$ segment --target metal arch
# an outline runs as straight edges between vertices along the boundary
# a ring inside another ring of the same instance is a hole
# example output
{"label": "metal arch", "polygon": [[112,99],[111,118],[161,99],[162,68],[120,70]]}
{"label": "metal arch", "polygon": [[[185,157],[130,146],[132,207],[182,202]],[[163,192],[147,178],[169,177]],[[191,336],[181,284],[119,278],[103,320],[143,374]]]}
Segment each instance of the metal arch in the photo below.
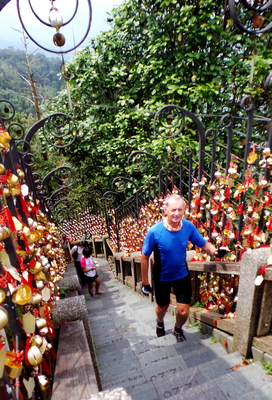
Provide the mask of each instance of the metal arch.
{"label": "metal arch", "polygon": [[[152,159],[154,161],[158,168],[158,175],[160,178],[160,172],[162,168],[162,165],[158,159],[153,155],[147,152],[143,151],[134,151],[129,155],[128,160],[128,162],[135,156],[139,154],[143,154],[144,155],[148,158]],[[159,177],[159,192],[161,193],[163,189],[162,186],[162,181]]]}
{"label": "metal arch", "polygon": [[[253,34],[259,34],[267,32],[271,29],[272,29],[272,22],[269,23],[265,28],[257,30],[250,30],[243,26],[238,16],[237,15],[235,0],[229,0],[229,8],[231,17],[233,20],[236,26],[242,31],[246,33]],[[272,5],[272,0],[269,0],[263,7],[257,8],[256,8],[252,6],[245,0],[240,0],[240,1],[248,10],[262,12],[268,10]]]}
{"label": "metal arch", "polygon": [[117,197],[122,197],[122,195],[120,193],[112,191],[106,191],[103,195],[101,199],[101,200],[104,199],[102,200],[107,199],[105,198],[109,195],[113,195]]}
{"label": "metal arch", "polygon": [[86,190],[89,192],[93,192],[92,191],[99,193],[101,196],[103,193],[103,191],[99,186],[95,185],[89,185]]}
{"label": "metal arch", "polygon": [[[163,107],[159,110],[156,113],[154,119],[154,127],[155,125],[156,119],[164,110],[171,109],[175,110],[176,109],[181,112],[182,115],[189,118],[194,122],[198,132],[199,138],[199,155],[200,153],[199,162],[199,179],[202,175],[204,170],[204,157],[205,135],[205,131],[204,127],[198,117],[193,113],[173,104],[171,104]],[[177,136],[181,131],[180,129],[179,132],[174,136]]]}
{"label": "metal arch", "polygon": [[132,158],[139,154],[143,154],[144,155],[148,158],[152,159],[154,161],[158,168],[158,173],[162,167],[162,166],[159,160],[153,155],[147,152],[138,150],[139,151],[134,151],[129,155],[128,159],[128,163],[130,162]]}
{"label": "metal arch", "polygon": [[75,183],[74,179],[75,177],[74,170],[71,168],[67,166],[61,166],[49,172],[44,178],[42,182],[43,186],[47,186],[46,185],[52,176],[57,172],[63,169],[69,169],[67,170],[71,171],[71,178],[73,178],[73,182],[69,185],[66,187],[70,186],[69,187],[73,185]]}
{"label": "metal arch", "polygon": [[[33,125],[32,126],[27,133],[24,140],[29,143],[32,139],[34,135],[39,129],[43,128],[46,122],[47,121],[51,118],[56,117],[66,117],[73,121],[74,125],[75,124],[74,120],[69,115],[62,113],[54,113],[52,114],[51,114],[37,122]],[[76,133],[72,142],[76,139],[77,134],[76,125],[75,126]],[[62,148],[67,147],[67,145],[65,146],[55,146],[53,147]]]}
{"label": "metal arch", "polygon": [[[63,52],[60,48],[58,51],[51,50],[41,45],[30,35],[23,22],[22,17],[20,12],[20,8],[19,6],[20,0],[17,0],[17,11],[19,19],[24,31],[25,31],[30,40],[32,41],[39,47],[46,51],[56,54],[66,54],[74,50],[82,44],[86,38],[90,30],[92,19],[92,9],[91,2],[90,0],[86,0],[88,4],[89,14],[89,19],[86,31],[83,37],[79,42],[79,43],[75,45],[71,48]],[[39,18],[40,22],[45,23],[40,19]],[[69,21],[64,24],[65,25],[71,21]],[[51,25],[49,26],[53,28]]]}
{"label": "metal arch", "polygon": [[[123,181],[131,183],[136,189],[137,190],[139,189],[138,185],[132,180],[126,177],[121,176],[117,176],[119,177],[114,178],[112,182],[112,187],[114,187],[114,183],[115,184],[119,181]],[[121,190],[118,192],[123,192],[126,190],[124,189],[125,190]]]}
{"label": "metal arch", "polygon": [[49,199],[53,201],[57,196],[61,194],[66,194],[61,192],[69,191],[72,189],[68,186],[64,186],[54,192],[53,193],[50,197],[51,198]]}

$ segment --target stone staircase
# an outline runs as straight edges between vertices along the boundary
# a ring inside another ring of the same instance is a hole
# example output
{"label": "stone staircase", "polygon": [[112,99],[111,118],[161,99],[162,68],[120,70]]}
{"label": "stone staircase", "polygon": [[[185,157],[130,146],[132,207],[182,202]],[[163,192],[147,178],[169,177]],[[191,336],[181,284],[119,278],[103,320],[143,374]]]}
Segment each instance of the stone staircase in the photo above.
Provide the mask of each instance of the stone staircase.
{"label": "stone staircase", "polygon": [[101,289],[105,291],[104,295],[95,296],[89,300],[88,289],[84,289],[92,334],[103,391],[108,391],[122,387],[133,400],[163,400],[167,399],[176,400],[232,400],[236,399],[265,400],[272,400],[272,377],[267,374],[259,362],[254,362],[250,364],[244,363],[240,354],[234,353],[228,354],[223,346],[207,335],[203,335],[196,327],[185,326],[184,331],[187,341],[178,344],[172,333],[174,323],[174,317],[168,313],[165,318],[166,336],[157,339],[155,332],[156,325],[154,307],[156,305],[111,277],[107,270],[102,268],[98,270],[102,281]]}

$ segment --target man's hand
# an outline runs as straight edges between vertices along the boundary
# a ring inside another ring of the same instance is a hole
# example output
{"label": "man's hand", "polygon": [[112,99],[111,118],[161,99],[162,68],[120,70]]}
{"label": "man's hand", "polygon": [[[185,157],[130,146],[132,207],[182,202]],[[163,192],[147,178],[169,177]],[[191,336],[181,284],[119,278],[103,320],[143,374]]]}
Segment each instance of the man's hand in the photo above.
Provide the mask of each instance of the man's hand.
{"label": "man's hand", "polygon": [[141,291],[145,296],[149,296],[150,293],[152,293],[152,289],[150,285],[149,284],[147,285],[143,285],[143,283],[141,287]]}

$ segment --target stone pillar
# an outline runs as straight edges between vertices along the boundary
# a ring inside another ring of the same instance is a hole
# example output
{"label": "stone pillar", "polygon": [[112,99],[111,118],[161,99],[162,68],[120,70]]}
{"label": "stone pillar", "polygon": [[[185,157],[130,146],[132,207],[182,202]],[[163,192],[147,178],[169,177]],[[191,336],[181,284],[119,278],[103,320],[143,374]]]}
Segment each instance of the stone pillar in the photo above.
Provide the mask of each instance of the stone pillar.
{"label": "stone pillar", "polygon": [[66,293],[67,292],[76,290],[79,294],[80,293],[82,288],[77,275],[76,273],[72,273],[74,274],[66,275],[65,275],[63,279],[59,281],[59,287],[63,287]]}
{"label": "stone pillar", "polygon": [[257,331],[258,320],[263,290],[262,286],[256,286],[254,282],[258,274],[261,267],[267,264],[268,257],[271,255],[271,251],[269,247],[259,249],[246,251],[243,255],[240,270],[240,277],[238,293],[238,299],[236,313],[236,317],[233,340],[233,351],[239,351],[244,357],[250,357],[251,347],[252,341]]}

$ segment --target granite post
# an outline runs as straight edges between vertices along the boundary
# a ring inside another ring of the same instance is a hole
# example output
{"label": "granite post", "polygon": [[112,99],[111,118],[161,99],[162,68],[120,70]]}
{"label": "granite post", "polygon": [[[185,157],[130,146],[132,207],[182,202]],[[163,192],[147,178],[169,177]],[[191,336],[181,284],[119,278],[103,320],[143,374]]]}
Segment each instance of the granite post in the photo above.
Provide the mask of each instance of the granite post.
{"label": "granite post", "polygon": [[268,259],[271,254],[271,251],[269,247],[253,250],[249,250],[244,253],[242,258],[240,270],[240,277],[238,293],[238,299],[236,311],[236,317],[233,340],[233,351],[239,351],[244,357],[251,357],[251,347],[252,341],[257,331],[258,321],[263,289],[262,285],[258,286],[255,285],[255,278],[259,275],[259,271],[262,266],[266,265]]}

